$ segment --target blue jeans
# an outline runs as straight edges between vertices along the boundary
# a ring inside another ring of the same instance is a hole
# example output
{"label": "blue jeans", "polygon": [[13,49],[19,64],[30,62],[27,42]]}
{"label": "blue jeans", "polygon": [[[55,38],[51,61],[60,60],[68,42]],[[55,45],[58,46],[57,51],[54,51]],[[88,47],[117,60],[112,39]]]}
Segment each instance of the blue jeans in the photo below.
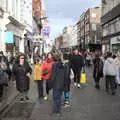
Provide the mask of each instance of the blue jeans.
{"label": "blue jeans", "polygon": [[61,104],[62,100],[61,101],[62,97],[62,90],[54,90],[53,88],[53,113],[60,113],[61,108]]}
{"label": "blue jeans", "polygon": [[64,90],[64,97],[65,101],[69,101],[70,97],[70,96],[69,92],[65,92]]}

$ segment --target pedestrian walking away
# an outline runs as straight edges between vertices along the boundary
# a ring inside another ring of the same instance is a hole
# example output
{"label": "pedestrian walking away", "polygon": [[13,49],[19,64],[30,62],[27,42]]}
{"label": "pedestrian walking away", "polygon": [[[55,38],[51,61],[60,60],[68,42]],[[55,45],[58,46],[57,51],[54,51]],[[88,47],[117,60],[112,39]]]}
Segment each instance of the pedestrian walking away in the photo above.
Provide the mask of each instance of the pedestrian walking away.
{"label": "pedestrian walking away", "polygon": [[100,84],[99,84],[101,76],[102,78],[103,76],[103,62],[99,55],[99,53],[96,53],[95,58],[93,61],[94,68],[93,73],[93,77],[95,81],[95,85],[96,89],[100,89]]}
{"label": "pedestrian walking away", "polygon": [[119,91],[118,90],[119,93],[118,94],[120,95],[120,53],[118,52],[116,59],[115,57],[115,62],[117,69],[117,73],[116,80],[117,88]]}
{"label": "pedestrian walking away", "polygon": [[115,64],[115,62],[112,57],[112,53],[110,52],[108,52],[107,55],[107,60],[106,58],[103,70],[104,75],[106,79],[106,91],[109,92],[109,85],[111,87],[111,91],[112,95],[115,95],[116,91],[115,90],[116,79],[117,73],[117,68]]}
{"label": "pedestrian walking away", "polygon": [[9,76],[9,80],[12,80],[12,71],[13,65],[15,61],[15,58],[14,58],[12,53],[8,52],[7,58],[8,62],[9,69],[8,74]]}
{"label": "pedestrian walking away", "polygon": [[79,89],[80,87],[80,77],[82,68],[84,64],[83,57],[80,55],[79,54],[78,50],[76,49],[75,48],[74,53],[70,60],[72,71],[73,69],[74,77],[74,85],[78,87]]}
{"label": "pedestrian walking away", "polygon": [[9,82],[8,77],[8,72],[9,70],[7,58],[5,57],[2,51],[0,51],[0,97],[2,97],[4,93],[4,87],[8,87],[8,80]]}

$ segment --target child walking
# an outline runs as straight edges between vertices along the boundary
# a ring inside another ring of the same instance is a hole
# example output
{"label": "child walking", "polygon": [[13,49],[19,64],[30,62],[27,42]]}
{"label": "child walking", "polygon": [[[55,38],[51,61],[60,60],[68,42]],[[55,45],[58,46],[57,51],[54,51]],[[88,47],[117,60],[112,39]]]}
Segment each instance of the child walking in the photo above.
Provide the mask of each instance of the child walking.
{"label": "child walking", "polygon": [[64,89],[64,107],[66,107],[70,106],[70,83],[71,85],[70,73],[70,71],[71,73],[70,68],[69,55],[67,54],[63,54],[63,60],[62,61],[64,66],[65,72],[65,76]]}

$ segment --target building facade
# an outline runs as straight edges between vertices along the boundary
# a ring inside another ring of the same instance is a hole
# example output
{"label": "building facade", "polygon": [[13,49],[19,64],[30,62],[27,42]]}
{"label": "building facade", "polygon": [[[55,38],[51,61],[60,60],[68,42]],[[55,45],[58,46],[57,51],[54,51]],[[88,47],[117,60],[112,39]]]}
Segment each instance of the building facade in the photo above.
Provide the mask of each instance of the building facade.
{"label": "building facade", "polygon": [[79,49],[86,49],[84,48],[85,46],[85,39],[84,41],[85,38],[85,34],[84,36],[85,31],[84,27],[85,29],[84,20],[85,15],[84,11],[80,17],[79,21],[77,23],[77,37],[78,45]]}
{"label": "building facade", "polygon": [[77,35],[77,24],[73,26],[71,38],[69,42],[69,46],[72,48],[73,48],[78,46]]}
{"label": "building facade", "polygon": [[[9,52],[16,54],[14,53],[19,52],[21,52],[26,53],[25,48],[28,48],[28,44],[29,45],[27,41],[28,39],[28,37],[31,38],[33,37],[29,37],[32,33],[32,11],[32,0],[12,0],[12,2],[9,0],[1,0],[0,5],[0,14],[1,12],[0,19],[0,31],[1,29],[0,35],[1,33],[0,38],[1,38],[0,45],[1,50],[6,53]],[[9,32],[11,32],[13,36],[10,37],[14,39],[13,40],[8,42],[9,41],[5,41],[7,37],[9,34]],[[30,35],[27,35],[27,33],[30,33]]]}
{"label": "building facade", "polygon": [[108,52],[106,51],[111,51],[116,53],[119,49],[120,51],[120,0],[102,0],[102,15],[101,19],[102,25],[102,49],[103,53]]}
{"label": "building facade", "polygon": [[69,51],[73,49],[74,48],[78,47],[77,34],[77,24],[73,26],[71,25],[70,25],[64,28],[62,34],[57,35],[57,37],[55,39],[55,45],[57,50],[59,51],[59,50],[68,52]]}
{"label": "building facade", "polygon": [[63,44],[63,36],[64,35],[60,34],[56,37],[55,42],[56,49],[60,50],[62,48]]}
{"label": "building facade", "polygon": [[[97,48],[100,44],[101,40],[101,18],[100,20],[101,16],[101,8],[99,7],[94,7],[96,8],[91,8],[84,12],[82,14],[80,17],[79,21],[77,23],[77,31],[78,37],[77,37],[79,44],[80,49],[87,50],[91,50],[92,46],[94,49],[98,49]],[[95,45],[96,48],[94,48]]]}
{"label": "building facade", "polygon": [[[20,9],[19,7],[20,11],[19,9],[20,13],[20,22],[25,25],[25,27],[24,34],[25,32],[24,39],[24,47],[25,48],[21,47],[21,50],[24,50],[22,51],[30,55],[31,55],[32,50],[33,38],[33,34],[32,36],[33,32],[32,29],[33,31],[32,13],[32,0],[20,0]],[[27,14],[27,18],[26,16]]]}
{"label": "building facade", "polygon": [[49,41],[50,27],[48,24],[48,19],[46,13],[44,2],[44,0],[33,0],[32,4],[33,8],[32,12],[33,14],[33,21],[34,25],[33,32],[35,37],[34,40],[34,48],[38,47],[39,48],[38,53],[38,54],[43,55],[44,53],[48,53],[49,49],[50,51],[50,46],[51,46],[48,41]]}
{"label": "building facade", "polygon": [[[42,26],[41,16],[42,6],[42,1],[40,0],[32,0],[32,9],[33,23],[33,34],[34,38],[33,41],[34,41],[33,50],[34,52],[33,53],[34,59],[37,55],[38,54],[42,54],[42,52],[41,52],[43,47],[42,42],[41,34]],[[37,36],[39,37],[34,37],[36,36]]]}
{"label": "building facade", "polygon": [[73,26],[71,25],[68,26],[63,29],[63,44],[62,48],[64,49],[69,48],[71,43],[69,43],[73,40],[71,40],[72,38],[72,34]]}

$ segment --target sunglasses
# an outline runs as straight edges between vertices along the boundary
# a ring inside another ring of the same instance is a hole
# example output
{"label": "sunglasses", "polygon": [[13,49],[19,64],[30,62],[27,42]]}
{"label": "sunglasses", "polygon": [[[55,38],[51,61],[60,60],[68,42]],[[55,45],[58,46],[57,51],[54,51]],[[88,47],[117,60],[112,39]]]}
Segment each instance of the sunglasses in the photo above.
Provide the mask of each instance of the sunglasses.
{"label": "sunglasses", "polygon": [[22,59],[26,59],[24,58],[19,58]]}

